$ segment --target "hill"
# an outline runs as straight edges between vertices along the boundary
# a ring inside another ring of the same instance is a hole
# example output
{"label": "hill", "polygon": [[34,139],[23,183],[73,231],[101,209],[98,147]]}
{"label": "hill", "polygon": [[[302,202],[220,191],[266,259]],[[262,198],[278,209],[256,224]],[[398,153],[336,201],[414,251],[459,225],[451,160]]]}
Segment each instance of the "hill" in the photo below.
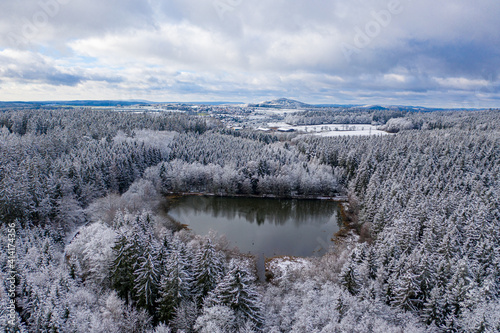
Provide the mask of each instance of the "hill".
{"label": "hill", "polygon": [[291,99],[283,98],[279,98],[281,99],[270,100],[272,101],[266,101],[255,104],[248,104],[249,107],[257,107],[276,108],[280,108],[299,109],[312,107],[311,105],[298,101]]}

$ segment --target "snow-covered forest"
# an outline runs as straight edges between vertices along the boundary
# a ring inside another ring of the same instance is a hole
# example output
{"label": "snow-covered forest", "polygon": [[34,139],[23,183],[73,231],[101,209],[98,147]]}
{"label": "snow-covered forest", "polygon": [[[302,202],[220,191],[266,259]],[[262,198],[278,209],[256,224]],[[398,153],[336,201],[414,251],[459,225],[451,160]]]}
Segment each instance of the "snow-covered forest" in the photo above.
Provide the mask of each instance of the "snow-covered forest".
{"label": "snow-covered forest", "polygon": [[285,117],[285,122],[294,125],[310,125],[333,124],[369,124],[373,123],[380,124],[385,124],[390,118],[403,117],[408,111],[397,109],[385,109],[375,110],[352,107],[348,108],[339,108],[316,108],[309,110],[296,112],[289,114]]}
{"label": "snow-covered forest", "polygon": [[[383,129],[398,134],[383,136],[322,138],[314,136],[229,130],[213,118],[172,113],[121,113],[86,109],[64,110],[11,110],[0,113],[0,242],[2,249],[8,249],[15,228],[15,261],[8,251],[1,251],[0,330],[16,329],[23,332],[463,332],[500,332],[500,114],[499,110],[379,114],[364,111],[343,120],[341,114],[292,114],[294,124],[312,124],[325,121],[351,123],[368,120],[383,124]],[[330,252],[319,258],[307,258],[265,282],[258,281],[252,259],[231,250],[222,235],[198,236],[163,216],[161,202],[165,194],[190,192],[220,195],[247,195],[293,197],[348,196],[344,211],[352,231]],[[10,271],[17,272],[13,293]],[[8,307],[15,298],[15,308]]]}

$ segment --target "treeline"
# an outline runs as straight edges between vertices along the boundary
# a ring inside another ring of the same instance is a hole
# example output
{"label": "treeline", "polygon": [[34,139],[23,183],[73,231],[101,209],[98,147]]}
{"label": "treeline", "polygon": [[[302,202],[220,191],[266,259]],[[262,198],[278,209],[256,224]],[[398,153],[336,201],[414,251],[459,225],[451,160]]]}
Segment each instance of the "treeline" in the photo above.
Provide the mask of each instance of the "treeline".
{"label": "treeline", "polygon": [[131,134],[133,130],[142,129],[183,132],[190,131],[200,133],[221,126],[210,118],[191,117],[178,113],[136,113],[120,112],[85,109],[64,109],[60,110],[44,109],[30,110],[32,109],[22,110],[5,111],[0,113],[0,127],[5,127],[9,132],[21,135],[29,133],[36,135],[51,134],[63,134],[71,143],[86,136],[97,140],[104,138],[111,139],[121,130],[127,134]]}
{"label": "treeline", "polygon": [[453,128],[459,128],[463,130],[477,130],[482,131],[495,129],[499,120],[498,114],[493,111],[440,111],[442,112],[409,113],[403,118],[391,118],[382,126],[379,129],[392,133],[396,133],[403,130],[409,130],[413,129],[422,130],[429,130]]}
{"label": "treeline", "polygon": [[281,197],[302,196],[328,196],[338,194],[340,190],[332,168],[323,164],[319,160],[307,159],[293,146],[287,143],[277,143],[267,144],[263,142],[211,132],[199,135],[191,133],[179,135],[173,142],[170,157],[170,161],[162,163],[148,170],[146,178],[151,180],[164,192],[195,192],[210,193],[222,195],[242,194],[263,195],[273,195]]}
{"label": "treeline", "polygon": [[355,108],[328,108],[326,109],[302,111],[289,114],[285,117],[284,121],[289,124],[296,125],[310,125],[333,124],[385,124],[389,119],[403,117],[407,114],[407,111],[398,109],[379,110],[375,110]]}

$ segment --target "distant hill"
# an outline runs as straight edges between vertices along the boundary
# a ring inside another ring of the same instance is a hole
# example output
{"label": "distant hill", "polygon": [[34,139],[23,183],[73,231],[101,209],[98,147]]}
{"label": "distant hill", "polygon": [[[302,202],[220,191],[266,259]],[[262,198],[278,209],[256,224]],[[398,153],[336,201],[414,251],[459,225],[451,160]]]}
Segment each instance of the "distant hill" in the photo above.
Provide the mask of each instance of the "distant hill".
{"label": "distant hill", "polygon": [[227,102],[223,101],[207,102],[153,102],[145,100],[69,100],[67,101],[34,101],[30,102],[22,101],[4,102],[0,101],[0,108],[19,108],[62,107],[66,106],[77,107],[115,107],[124,106],[145,105],[164,104],[187,105],[215,105],[238,104],[242,104],[242,102]]}
{"label": "distant hill", "polygon": [[[455,110],[461,110],[454,108],[450,109],[442,108],[434,108],[418,106],[392,105],[371,105],[349,104],[315,104],[311,107],[324,108],[343,108],[355,110],[365,110],[382,111],[395,110],[411,112],[430,112],[434,111]],[[463,107],[462,110],[466,110]]]}
{"label": "distant hill", "polygon": [[226,102],[222,101],[208,102],[153,102],[145,100],[83,100],[61,101],[34,101],[28,102],[24,101],[0,102],[0,109],[19,108],[46,108],[77,107],[112,107],[142,105],[167,104],[171,104],[191,106],[196,105],[214,106],[221,105],[242,105],[250,107],[256,107],[278,109],[311,109],[340,108],[378,111],[397,110],[411,112],[427,112],[443,110],[466,110],[466,108],[456,108],[452,109],[434,108],[415,106],[391,105],[372,105],[350,104],[308,104],[296,100],[285,98],[278,99],[256,103],[245,104],[238,102]]}
{"label": "distant hill", "polygon": [[275,100],[267,101],[254,104],[248,104],[249,107],[258,107],[277,108],[281,108],[298,109],[312,107],[311,105],[298,101],[290,99],[285,98],[281,98]]}
{"label": "distant hill", "polygon": [[133,101],[104,100],[74,100],[72,101],[42,101],[26,102],[22,101],[8,102],[0,102],[0,107],[13,107],[17,108],[22,107],[31,107],[29,108],[38,107],[48,107],[53,106],[57,107],[66,106],[76,106],[83,107],[87,106],[102,107],[106,106],[110,107],[117,106],[126,106],[144,104],[156,104],[151,102],[139,100]]}
{"label": "distant hill", "polygon": [[149,101],[141,100],[124,101],[116,100],[77,100],[73,101],[67,101],[47,102],[47,104],[52,105],[61,105],[82,106],[126,106],[144,104],[156,104]]}

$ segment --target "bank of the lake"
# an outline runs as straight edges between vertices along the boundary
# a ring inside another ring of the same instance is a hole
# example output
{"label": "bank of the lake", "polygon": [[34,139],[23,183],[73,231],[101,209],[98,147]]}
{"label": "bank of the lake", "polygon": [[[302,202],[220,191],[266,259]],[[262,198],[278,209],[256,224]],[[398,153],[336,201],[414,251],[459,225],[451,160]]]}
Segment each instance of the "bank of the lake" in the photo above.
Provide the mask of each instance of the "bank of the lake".
{"label": "bank of the lake", "polygon": [[176,198],[190,196],[198,196],[215,197],[232,198],[230,197],[239,198],[252,198],[275,199],[281,199],[286,200],[286,199],[309,200],[324,200],[338,202],[345,202],[348,200],[348,196],[338,195],[340,196],[321,196],[299,195],[280,196],[271,194],[221,194],[206,192],[163,192],[165,198]]}

